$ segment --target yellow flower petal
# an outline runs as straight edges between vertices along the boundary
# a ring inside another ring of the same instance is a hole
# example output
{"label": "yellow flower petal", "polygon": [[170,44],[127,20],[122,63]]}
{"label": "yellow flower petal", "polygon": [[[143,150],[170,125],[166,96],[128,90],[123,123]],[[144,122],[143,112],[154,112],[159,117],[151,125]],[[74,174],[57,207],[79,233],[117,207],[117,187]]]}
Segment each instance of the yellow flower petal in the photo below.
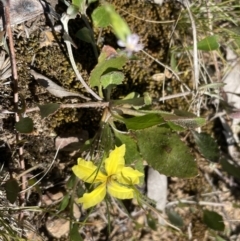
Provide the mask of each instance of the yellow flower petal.
{"label": "yellow flower petal", "polygon": [[83,159],[79,158],[78,161],[78,165],[73,166],[72,169],[75,175],[80,179],[81,179],[86,182],[89,183],[105,182],[107,180],[107,176],[102,173],[103,172],[97,171],[98,167],[94,165],[91,161],[86,161]]}
{"label": "yellow flower petal", "polygon": [[85,193],[82,198],[79,198],[78,201],[79,203],[83,203],[83,208],[86,209],[87,209],[96,205],[101,202],[104,198],[106,194],[106,183],[103,183],[100,185],[95,189],[93,191],[89,193]]}
{"label": "yellow flower petal", "polygon": [[105,168],[108,175],[109,176],[111,176],[113,174],[115,174],[120,171],[124,167],[125,163],[124,157],[126,149],[125,144],[124,144],[119,147],[115,147],[115,149],[111,152],[109,156],[105,161]]}
{"label": "yellow flower petal", "polygon": [[117,174],[117,178],[118,182],[119,182],[123,184],[133,185],[134,184],[139,184],[140,180],[139,182],[139,177],[144,176],[142,175],[145,175],[137,170],[132,169],[134,168],[128,167],[123,167],[121,171],[122,172]]}
{"label": "yellow flower petal", "polygon": [[111,196],[112,196],[119,199],[132,199],[134,196],[134,190],[130,188],[125,187],[120,185],[116,182],[114,181],[112,181],[107,184],[107,190]]}

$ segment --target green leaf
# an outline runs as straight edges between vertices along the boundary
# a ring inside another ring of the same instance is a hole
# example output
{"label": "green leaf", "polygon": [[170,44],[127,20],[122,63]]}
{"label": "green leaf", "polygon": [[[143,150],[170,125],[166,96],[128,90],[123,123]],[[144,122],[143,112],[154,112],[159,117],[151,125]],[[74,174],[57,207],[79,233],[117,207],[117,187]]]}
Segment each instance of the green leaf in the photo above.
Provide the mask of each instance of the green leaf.
{"label": "green leaf", "polygon": [[72,3],[74,6],[80,13],[85,14],[86,8],[86,0],[72,0]]}
{"label": "green leaf", "polygon": [[206,84],[199,87],[199,90],[204,90],[208,88],[215,89],[216,88],[220,88],[226,85],[226,83],[215,82],[215,83]]}
{"label": "green leaf", "polygon": [[198,117],[194,114],[190,112],[182,110],[174,109],[173,112],[174,115],[180,117],[190,117],[195,118]]}
{"label": "green leaf", "polygon": [[73,189],[76,182],[76,176],[73,174],[72,173],[69,179],[68,178],[66,185],[67,189]]}
{"label": "green leaf", "polygon": [[184,223],[182,218],[178,213],[173,210],[167,210],[166,212],[170,222],[174,225],[178,227],[183,227]]}
{"label": "green leaf", "polygon": [[89,5],[94,2],[99,1],[97,0],[88,0],[88,5]]}
{"label": "green leaf", "polygon": [[108,74],[106,73],[111,72],[115,69],[116,70],[120,70],[126,62],[127,61],[126,57],[122,56],[116,56],[118,57],[108,59],[97,64],[91,73],[89,81],[91,86],[91,87],[98,86],[98,87],[101,85],[100,78],[103,74]]}
{"label": "green leaf", "polygon": [[95,27],[99,27],[103,28],[109,26],[111,24],[111,20],[110,15],[108,11],[106,11],[106,7],[105,6],[101,6],[97,8],[93,11],[92,15],[92,19]]}
{"label": "green leaf", "polygon": [[[161,114],[161,115],[164,119],[169,125],[172,129],[178,131],[174,127],[178,126],[183,128],[186,129],[194,129],[201,126],[205,125],[206,121],[205,118],[197,117],[191,117],[179,116],[172,114]],[[173,124],[175,125],[172,125]],[[181,131],[181,128],[180,129]]]}
{"label": "green leaf", "polygon": [[54,103],[51,103],[43,105],[38,105],[39,109],[40,109],[40,113],[42,118],[48,117],[50,115],[54,113],[59,109],[60,105],[61,104]]}
{"label": "green leaf", "polygon": [[217,213],[217,212],[206,210],[204,210],[203,221],[208,227],[214,230],[219,231],[224,231],[225,226],[223,220],[222,216]]}
{"label": "green leaf", "polygon": [[218,146],[216,142],[209,134],[205,133],[197,133],[196,131],[192,131],[195,141],[200,153],[208,160],[212,162],[218,162],[220,156]]}
{"label": "green leaf", "polygon": [[123,144],[127,145],[126,146],[125,161],[127,165],[130,165],[137,161],[142,159],[137,146],[136,141],[127,134],[123,134],[116,131],[114,132],[116,140],[116,145],[119,146]]}
{"label": "green leaf", "polygon": [[157,229],[157,221],[151,214],[147,214],[146,218],[147,216],[147,221],[148,225],[152,230],[156,231]]}
{"label": "green leaf", "polygon": [[111,25],[115,34],[119,40],[125,41],[128,35],[129,36],[131,33],[130,28],[128,26],[125,20],[117,13],[115,11],[112,5],[108,4],[109,5],[105,5],[106,10],[109,14],[111,21]]}
{"label": "green leaf", "polygon": [[85,2],[85,0],[72,0],[72,4],[78,7],[80,7],[83,2]]}
{"label": "green leaf", "polygon": [[164,123],[165,122],[161,116],[157,114],[147,114],[143,116],[132,117],[134,118],[123,119],[123,120],[127,127],[127,129],[132,130],[138,130],[143,129],[154,126],[160,124]]}
{"label": "green leaf", "polygon": [[133,99],[141,97],[140,96],[140,94],[136,92],[130,92],[130,93],[126,95],[123,99],[124,100]]}
{"label": "green leaf", "polygon": [[145,92],[144,95],[144,104],[148,106],[152,105],[152,98],[148,92]]}
{"label": "green leaf", "polygon": [[226,241],[228,240],[224,239],[221,237],[217,235],[216,237],[216,241]]}
{"label": "green leaf", "polygon": [[39,184],[36,183],[38,183],[36,178],[30,178],[32,179],[28,179],[28,187],[33,186],[34,186],[34,190],[41,196],[42,196],[42,189],[41,189]]}
{"label": "green leaf", "polygon": [[176,58],[176,54],[174,53],[171,54],[170,65],[172,70],[176,72],[180,71],[178,70],[178,66]]}
{"label": "green leaf", "polygon": [[117,71],[114,71],[110,72],[106,74],[101,76],[100,81],[103,87],[104,88],[105,88],[110,85],[118,85],[122,84],[122,83],[124,79],[124,74],[121,72]]}
{"label": "green leaf", "polygon": [[79,230],[79,225],[76,223],[74,223],[71,228],[70,233],[70,240],[73,241],[83,241],[83,240],[78,230]]}
{"label": "green leaf", "polygon": [[144,106],[145,102],[144,104],[144,98],[142,97],[137,97],[139,98],[129,99],[113,100],[111,102],[112,105],[117,107],[120,106],[128,108],[133,107],[139,107]]}
{"label": "green leaf", "polygon": [[60,212],[64,211],[68,205],[70,200],[70,199],[69,195],[65,195],[61,202],[60,201],[59,212]]}
{"label": "green leaf", "polygon": [[6,180],[5,187],[6,195],[9,202],[12,204],[16,201],[18,195],[20,190],[17,180],[13,178],[12,178],[7,181]]}
{"label": "green leaf", "polygon": [[31,133],[33,130],[33,120],[29,117],[25,117],[27,118],[21,118],[20,121],[15,124],[15,127],[18,132],[23,133]]}
{"label": "green leaf", "polygon": [[197,43],[197,47],[199,50],[210,51],[215,50],[219,48],[218,37],[219,36],[213,35],[209,36],[208,36]]}
{"label": "green leaf", "polygon": [[167,121],[167,125],[174,131],[179,132],[185,131],[186,129],[170,121]]}
{"label": "green leaf", "polygon": [[88,43],[92,44],[94,43],[94,39],[93,41],[92,36],[90,30],[86,27],[84,27],[79,30],[77,32],[75,36],[81,40]]}
{"label": "green leaf", "polygon": [[222,158],[221,157],[220,163],[222,167],[222,169],[228,173],[229,174],[236,178],[240,178],[240,167],[236,165],[229,163],[226,159]]}
{"label": "green leaf", "polygon": [[193,156],[191,155],[188,147],[181,141],[179,137],[176,133],[172,133],[168,128],[160,127],[155,127],[150,128],[132,132],[133,136],[135,136],[140,152],[149,165],[162,174],[173,177],[188,178],[196,176],[198,173],[196,163]]}
{"label": "green leaf", "polygon": [[114,146],[114,142],[115,142],[112,130],[109,124],[110,123],[103,123],[102,126],[101,138],[100,141],[103,149],[107,156],[109,156],[110,149],[111,150],[113,150]]}

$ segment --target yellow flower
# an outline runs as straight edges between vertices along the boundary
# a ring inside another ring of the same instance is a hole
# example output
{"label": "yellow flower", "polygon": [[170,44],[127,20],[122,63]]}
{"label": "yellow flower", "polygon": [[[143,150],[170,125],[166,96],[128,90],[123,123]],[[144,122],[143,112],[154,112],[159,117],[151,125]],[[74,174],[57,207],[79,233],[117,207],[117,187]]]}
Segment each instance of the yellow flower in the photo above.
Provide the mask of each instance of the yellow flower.
{"label": "yellow flower", "polygon": [[78,158],[78,165],[73,166],[72,170],[77,177],[88,183],[100,183],[92,192],[83,194],[83,197],[78,199],[78,203],[83,203],[83,208],[86,209],[90,207],[94,206],[99,203],[103,200],[107,192],[114,197],[120,199],[130,199],[134,197],[134,189],[129,186],[139,183],[139,177],[143,176],[143,173],[140,172],[129,167],[125,167],[125,162],[124,157],[126,149],[125,144],[121,145],[123,146],[117,147],[112,151],[107,159],[105,159],[105,168],[106,174],[100,171],[97,166],[93,164],[93,162]]}

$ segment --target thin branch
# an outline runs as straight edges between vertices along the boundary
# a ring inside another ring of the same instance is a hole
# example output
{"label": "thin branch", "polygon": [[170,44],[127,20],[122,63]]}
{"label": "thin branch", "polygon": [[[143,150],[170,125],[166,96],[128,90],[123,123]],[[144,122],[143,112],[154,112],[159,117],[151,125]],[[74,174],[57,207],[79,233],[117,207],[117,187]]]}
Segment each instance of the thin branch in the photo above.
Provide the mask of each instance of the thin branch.
{"label": "thin branch", "polygon": [[141,50],[142,52],[157,63],[161,66],[170,71],[183,86],[189,91],[191,91],[191,90],[186,84],[182,82],[177,73],[170,67],[164,64],[160,61],[157,59],[153,57],[145,51],[143,50]]}
{"label": "thin branch", "polygon": [[[60,104],[60,109],[69,108],[104,108],[109,106],[109,102],[88,102],[84,103],[70,104]],[[32,108],[26,109],[25,113],[28,113],[38,111],[40,110],[39,107],[34,107]]]}
{"label": "thin branch", "polygon": [[[18,112],[18,103],[19,99],[18,92],[18,78],[16,60],[14,45],[12,32],[11,28],[10,11],[10,0],[2,1],[2,2],[5,8],[4,7],[5,19],[5,27],[7,35],[8,35],[9,43],[10,58],[12,71],[13,83],[14,104],[15,114],[15,121],[19,123],[20,118]],[[20,166],[22,170],[25,170],[25,163],[23,157],[23,147],[19,147],[19,152]],[[26,175],[22,176],[22,189],[26,189]],[[25,194],[23,193],[21,194],[20,195],[20,200],[21,204],[24,204]],[[21,140],[21,138],[20,134],[16,131],[16,140],[18,144],[20,140]],[[22,219],[23,215],[23,213],[20,214],[20,219]]]}
{"label": "thin branch", "polygon": [[199,201],[182,200],[178,200],[180,201],[175,201],[171,202],[166,205],[166,208],[170,208],[169,207],[177,205],[182,203],[189,204],[199,205],[204,206],[208,206],[223,207],[231,204],[227,203],[219,203],[213,202],[201,201],[197,202]]}

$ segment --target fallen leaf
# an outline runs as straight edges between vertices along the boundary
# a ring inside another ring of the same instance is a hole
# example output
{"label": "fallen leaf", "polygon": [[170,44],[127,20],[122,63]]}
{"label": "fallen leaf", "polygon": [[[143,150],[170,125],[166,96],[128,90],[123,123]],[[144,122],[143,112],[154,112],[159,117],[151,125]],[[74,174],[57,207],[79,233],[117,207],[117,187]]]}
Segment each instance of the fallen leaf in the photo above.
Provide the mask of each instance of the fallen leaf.
{"label": "fallen leaf", "polygon": [[53,31],[45,30],[47,31],[43,31],[40,36],[40,37],[42,40],[40,42],[40,46],[39,46],[40,48],[44,47],[51,46],[53,45],[54,37],[53,33],[51,32]]}
{"label": "fallen leaf", "polygon": [[80,97],[87,100],[89,100],[91,99],[84,96],[81,94],[71,92],[66,90],[62,87],[58,85],[48,78],[41,74],[36,72],[35,70],[31,69],[31,73],[37,81],[42,87],[46,88],[48,92],[55,96],[60,98],[74,96]]}

